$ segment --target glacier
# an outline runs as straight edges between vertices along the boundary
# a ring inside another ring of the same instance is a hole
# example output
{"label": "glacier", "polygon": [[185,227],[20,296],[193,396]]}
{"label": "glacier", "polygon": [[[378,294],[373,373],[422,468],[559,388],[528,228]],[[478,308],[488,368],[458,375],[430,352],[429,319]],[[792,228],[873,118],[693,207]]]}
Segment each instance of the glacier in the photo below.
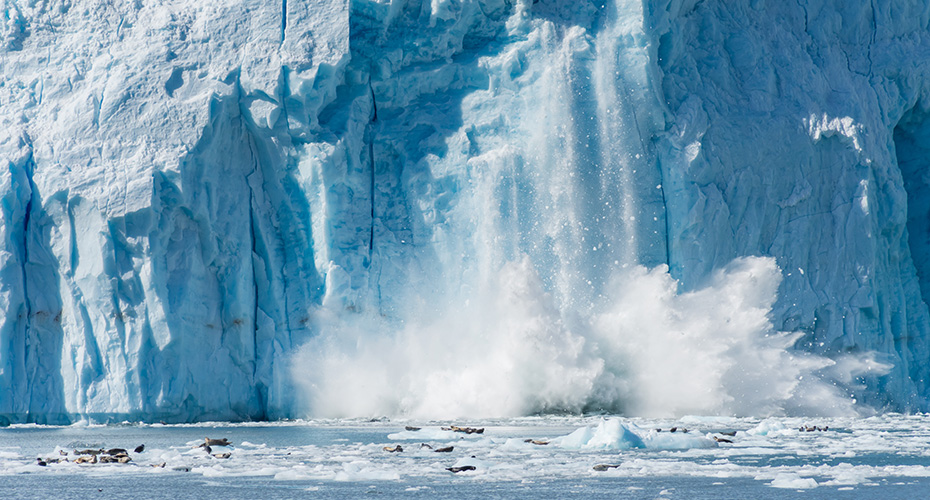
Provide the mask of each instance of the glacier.
{"label": "glacier", "polygon": [[[725,268],[762,288],[734,287],[750,296],[754,333],[792,332],[789,355],[809,360],[813,372],[863,355],[867,359],[827,383],[862,404],[895,411],[930,410],[930,176],[930,7],[924,2],[713,0],[311,0],[137,1],[0,0],[0,388],[0,422],[65,423],[76,419],[169,421],[269,419],[299,416],[315,398],[301,395],[325,382],[318,354],[335,341],[356,345],[461,307],[461,322],[482,314],[496,286],[543,299],[525,306],[527,320],[563,326],[529,339],[571,379],[598,368],[575,333],[591,317],[610,320],[598,304],[613,301],[619,272],[658,273],[654,282],[681,294],[702,293]],[[537,366],[515,390],[539,392]]]}

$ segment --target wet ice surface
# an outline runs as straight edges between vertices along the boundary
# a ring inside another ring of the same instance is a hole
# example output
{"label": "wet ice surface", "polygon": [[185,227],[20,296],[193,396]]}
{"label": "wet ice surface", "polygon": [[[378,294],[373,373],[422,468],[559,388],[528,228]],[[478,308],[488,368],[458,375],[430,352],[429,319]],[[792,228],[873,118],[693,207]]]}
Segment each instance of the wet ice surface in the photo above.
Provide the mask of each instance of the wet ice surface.
{"label": "wet ice surface", "polygon": [[[246,424],[64,426],[17,426],[0,429],[0,488],[15,498],[87,498],[87,494],[144,492],[146,498],[292,498],[296,497],[343,498],[376,493],[388,497],[530,497],[589,498],[622,496],[632,498],[801,498],[828,495],[837,498],[926,498],[930,492],[930,416],[889,415],[857,419],[744,419],[689,417],[677,420],[549,417],[455,422],[367,421],[352,420]],[[133,461],[128,464],[74,464],[74,449],[127,448]],[[229,438],[232,446],[213,446],[212,454],[231,453],[228,459],[216,458],[197,446],[206,438]],[[440,429],[451,424],[485,428],[483,433],[468,434]],[[70,461],[38,466],[36,459],[66,458]],[[474,470],[452,473],[446,468],[475,466]],[[821,427],[829,430],[800,431],[800,427]],[[593,469],[598,464],[617,466],[601,471]],[[143,453],[131,452],[138,444],[146,444]],[[452,452],[438,453],[435,449],[453,446]],[[384,451],[400,444],[403,452]],[[717,443],[713,436],[734,441]],[[405,426],[422,427],[415,431],[404,430]],[[736,430],[736,436],[720,434]]]}

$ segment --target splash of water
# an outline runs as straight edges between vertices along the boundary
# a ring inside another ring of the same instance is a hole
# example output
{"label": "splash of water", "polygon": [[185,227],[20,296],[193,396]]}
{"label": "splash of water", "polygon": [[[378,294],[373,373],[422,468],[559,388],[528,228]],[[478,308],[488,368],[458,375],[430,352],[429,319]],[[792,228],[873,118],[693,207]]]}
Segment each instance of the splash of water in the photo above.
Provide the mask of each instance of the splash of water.
{"label": "splash of water", "polygon": [[[649,269],[639,266],[618,274],[609,283],[610,294],[598,305],[589,321],[572,321],[570,326],[543,288],[528,258],[510,263],[471,297],[457,297],[433,308],[418,310],[399,323],[357,315],[355,321],[323,319],[323,334],[301,349],[294,362],[295,376],[306,392],[312,415],[334,417],[396,415],[430,418],[517,416],[541,412],[574,412],[602,410],[649,416],[696,414],[742,415],[805,414],[849,415],[856,413],[855,402],[823,374],[828,369],[853,373],[827,358],[789,350],[799,335],[775,331],[768,317],[781,276],[772,258],[740,258],[715,274],[706,288],[682,294],[664,268]],[[874,374],[888,368],[876,363]]]}

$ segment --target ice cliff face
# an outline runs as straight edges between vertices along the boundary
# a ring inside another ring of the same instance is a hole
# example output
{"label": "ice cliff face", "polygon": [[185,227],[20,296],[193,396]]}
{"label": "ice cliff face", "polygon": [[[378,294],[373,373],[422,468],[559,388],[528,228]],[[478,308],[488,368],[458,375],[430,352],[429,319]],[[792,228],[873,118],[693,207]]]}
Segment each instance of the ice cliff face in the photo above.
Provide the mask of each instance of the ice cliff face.
{"label": "ice cliff face", "polygon": [[817,352],[836,353],[874,349],[889,355],[896,367],[892,375],[871,383],[867,399],[894,407],[926,407],[928,343],[927,295],[920,292],[927,287],[928,216],[926,192],[928,93],[928,7],[921,3],[878,6],[862,2],[814,2],[797,6],[771,2],[750,2],[743,6],[699,4],[693,8],[669,9],[673,16],[655,20],[659,40],[655,54],[662,75],[661,86],[673,123],[658,137],[656,150],[668,190],[670,267],[687,284],[736,255],[757,254],[776,256],[786,275],[774,316],[783,329],[806,331],[804,346]]}
{"label": "ice cliff face", "polygon": [[635,264],[668,266],[685,288],[697,287],[734,258],[751,255],[775,256],[785,275],[772,316],[777,328],[805,333],[796,347],[830,356],[877,350],[895,368],[887,375],[848,382],[866,403],[900,409],[927,409],[930,395],[930,179],[930,7],[921,2],[657,1],[577,2],[509,0],[106,2],[0,0],[0,388],[0,421],[59,422],[82,416],[171,420],[271,418],[296,414],[288,357],[328,323],[364,313],[400,319],[411,304],[465,288],[509,262],[527,258],[564,316],[583,316],[602,291],[611,269]]}

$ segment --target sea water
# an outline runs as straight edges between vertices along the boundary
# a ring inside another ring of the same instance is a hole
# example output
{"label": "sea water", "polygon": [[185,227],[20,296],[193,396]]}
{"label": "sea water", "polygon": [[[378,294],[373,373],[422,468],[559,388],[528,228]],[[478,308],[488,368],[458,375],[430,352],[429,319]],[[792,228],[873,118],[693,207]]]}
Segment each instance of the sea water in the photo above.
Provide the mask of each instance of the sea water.
{"label": "sea water", "polygon": [[[320,420],[238,424],[212,423],[185,425],[140,424],[49,426],[18,425],[0,429],[0,489],[4,498],[34,498],[83,499],[96,497],[265,499],[308,498],[657,498],[707,499],[778,498],[925,498],[930,496],[930,416],[890,414],[865,418],[771,418],[687,417],[676,419],[553,416],[460,421],[360,420]],[[133,460],[127,464],[74,464],[75,450],[126,448]],[[200,445],[207,438],[228,438],[231,446],[214,446],[210,455]],[[485,429],[479,434],[442,430],[453,425]],[[449,468],[468,465],[475,469],[452,473]],[[146,449],[138,454],[131,450],[143,443]],[[595,465],[616,466],[599,471]],[[403,451],[387,452],[400,444]],[[451,445],[451,452],[435,451]],[[229,452],[229,459],[215,456]]]}

